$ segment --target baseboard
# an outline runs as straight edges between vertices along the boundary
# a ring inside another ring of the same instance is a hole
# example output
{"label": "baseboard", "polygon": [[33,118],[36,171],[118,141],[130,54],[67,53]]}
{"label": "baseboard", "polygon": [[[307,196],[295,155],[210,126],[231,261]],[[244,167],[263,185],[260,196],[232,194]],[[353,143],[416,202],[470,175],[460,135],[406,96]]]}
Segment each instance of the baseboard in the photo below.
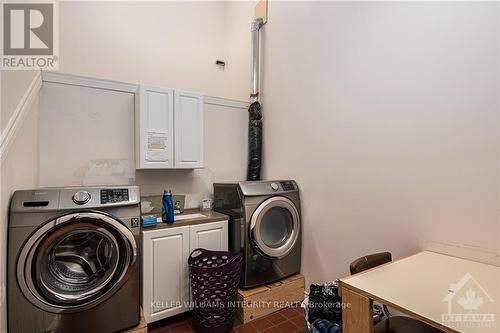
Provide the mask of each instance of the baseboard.
{"label": "baseboard", "polygon": [[495,249],[483,248],[478,246],[474,246],[455,243],[450,243],[435,241],[424,241],[421,247],[425,250],[439,253],[461,258],[475,261],[493,265],[500,266],[500,261],[499,250]]}

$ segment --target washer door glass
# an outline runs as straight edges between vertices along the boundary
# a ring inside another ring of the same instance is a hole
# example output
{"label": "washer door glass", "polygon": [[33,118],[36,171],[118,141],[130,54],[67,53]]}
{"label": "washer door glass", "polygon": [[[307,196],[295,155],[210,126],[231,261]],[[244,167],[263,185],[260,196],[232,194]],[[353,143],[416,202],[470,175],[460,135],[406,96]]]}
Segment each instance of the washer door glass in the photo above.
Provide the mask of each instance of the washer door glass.
{"label": "washer door glass", "polygon": [[277,196],[269,199],[264,202],[257,208],[252,216],[250,227],[252,239],[260,251],[269,256],[279,258],[288,254],[292,249],[299,236],[300,226],[299,214],[294,204],[288,198]]}
{"label": "washer door glass", "polygon": [[126,273],[135,259],[136,251],[134,238],[130,231],[117,220],[107,215],[99,213],[81,213],[68,215],[48,223],[41,228],[28,240],[27,245],[21,254],[18,264],[18,278],[22,278],[24,282],[20,284],[25,295],[36,305],[49,310],[74,309],[82,310],[89,305],[96,305],[108,297],[111,291],[126,280]]}

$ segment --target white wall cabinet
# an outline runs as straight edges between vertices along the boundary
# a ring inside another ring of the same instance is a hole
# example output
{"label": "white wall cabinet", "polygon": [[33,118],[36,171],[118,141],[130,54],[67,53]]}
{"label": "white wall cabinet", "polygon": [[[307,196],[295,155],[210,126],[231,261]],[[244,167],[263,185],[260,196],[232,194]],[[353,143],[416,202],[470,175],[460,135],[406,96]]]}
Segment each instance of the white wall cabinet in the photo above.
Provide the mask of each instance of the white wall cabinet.
{"label": "white wall cabinet", "polygon": [[146,321],[149,323],[175,315],[189,310],[190,292],[190,286],[188,260],[190,252],[199,247],[214,250],[228,250],[228,220],[189,226],[183,226],[154,230],[144,230],[142,234],[143,260],[143,308]]}
{"label": "white wall cabinet", "polygon": [[204,125],[203,120],[203,96],[196,93],[150,86],[140,85],[136,95],[136,169],[203,168]]}
{"label": "white wall cabinet", "polygon": [[136,168],[141,169],[154,168],[152,169],[170,168],[174,168],[174,90],[140,85],[136,97],[135,123],[136,125]]}
{"label": "white wall cabinet", "polygon": [[199,168],[203,167],[203,137],[204,133],[203,110],[203,96],[201,95],[189,92],[176,90],[174,97],[175,102],[174,105],[175,160],[175,168]]}

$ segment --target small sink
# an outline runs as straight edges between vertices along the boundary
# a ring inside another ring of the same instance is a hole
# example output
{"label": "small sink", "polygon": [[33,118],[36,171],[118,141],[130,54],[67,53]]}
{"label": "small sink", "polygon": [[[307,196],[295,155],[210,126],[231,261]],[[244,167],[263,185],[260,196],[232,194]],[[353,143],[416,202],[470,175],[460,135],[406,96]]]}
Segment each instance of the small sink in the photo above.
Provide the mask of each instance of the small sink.
{"label": "small sink", "polygon": [[175,216],[174,221],[184,220],[186,219],[201,218],[206,217],[206,215],[199,213],[194,213],[190,214],[184,214]]}
{"label": "small sink", "polygon": [[[206,217],[206,215],[199,213],[194,213],[190,214],[186,214],[176,215],[174,218],[174,222],[176,221],[180,221],[189,219],[200,218]],[[161,217],[158,217],[157,221],[160,223],[162,221]]]}

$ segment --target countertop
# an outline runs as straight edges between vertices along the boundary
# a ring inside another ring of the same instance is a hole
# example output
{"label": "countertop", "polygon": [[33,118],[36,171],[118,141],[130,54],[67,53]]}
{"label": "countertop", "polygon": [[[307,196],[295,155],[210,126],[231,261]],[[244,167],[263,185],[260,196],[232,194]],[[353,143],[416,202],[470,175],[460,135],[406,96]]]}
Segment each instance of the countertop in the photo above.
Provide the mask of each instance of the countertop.
{"label": "countertop", "polygon": [[176,214],[175,217],[179,216],[193,214],[201,214],[205,217],[197,217],[176,221],[174,217],[174,223],[170,224],[159,222],[153,226],[142,227],[142,232],[146,232],[158,230],[168,228],[173,228],[182,226],[186,226],[195,225],[213,222],[222,221],[226,221],[230,218],[228,216],[214,211],[207,212],[203,212],[198,209],[187,209],[181,214]]}

